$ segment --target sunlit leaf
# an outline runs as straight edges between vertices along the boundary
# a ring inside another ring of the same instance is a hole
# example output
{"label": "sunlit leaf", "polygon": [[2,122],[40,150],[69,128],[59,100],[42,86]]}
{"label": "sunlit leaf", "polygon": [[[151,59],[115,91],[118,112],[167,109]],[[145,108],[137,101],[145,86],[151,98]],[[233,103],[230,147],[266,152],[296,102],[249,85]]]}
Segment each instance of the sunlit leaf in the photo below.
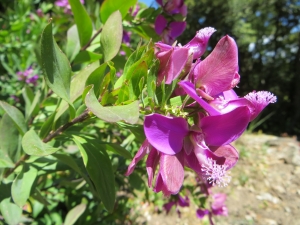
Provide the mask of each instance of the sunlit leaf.
{"label": "sunlit leaf", "polygon": [[20,220],[21,220],[22,210],[22,209],[12,202],[11,202],[10,198],[5,198],[7,199],[2,200],[0,204],[0,208],[1,214],[6,222],[6,223],[10,225],[14,225],[19,224]]}
{"label": "sunlit leaf", "polygon": [[130,7],[134,6],[137,2],[137,0],[105,0],[102,4],[100,10],[100,16],[103,23],[107,22],[106,21],[112,13],[118,10],[119,10],[122,16],[122,18],[124,18],[128,12],[130,8]]}
{"label": "sunlit leaf", "polygon": [[133,124],[137,123],[139,116],[139,105],[138,101],[135,101],[127,105],[117,106],[109,106],[103,107],[98,101],[94,93],[94,91],[92,87],[91,89],[87,94],[85,100],[86,105],[89,110],[96,116],[101,119],[108,122],[115,122],[124,121],[128,123]]}
{"label": "sunlit leaf", "polygon": [[[71,102],[73,102],[81,96],[85,88],[85,85],[86,81],[92,72],[99,67],[99,62],[97,61],[87,66],[74,76],[71,82],[70,91],[70,98]],[[54,121],[58,121],[56,120],[68,109],[68,105],[66,102],[62,101],[59,107],[58,107],[56,115]]]}
{"label": "sunlit leaf", "polygon": [[88,14],[84,7],[79,0],[69,0],[74,17],[75,22],[77,26],[80,42],[81,47],[85,46],[89,41],[92,35],[93,29],[92,23],[91,19]]}
{"label": "sunlit leaf", "polygon": [[58,148],[55,148],[49,145],[44,143],[36,133],[34,130],[29,130],[23,137],[22,142],[22,146],[24,150],[28,155],[43,156],[49,155],[59,150]]}
{"label": "sunlit leaf", "polygon": [[115,186],[114,175],[110,159],[105,151],[98,148],[89,143],[85,140],[77,136],[73,136],[74,140],[80,151],[86,168],[93,182],[106,209],[111,212],[113,210],[115,201]]}
{"label": "sunlit leaf", "polygon": [[19,207],[23,207],[28,199],[30,195],[31,189],[32,191],[32,186],[36,178],[37,174],[37,169],[33,167],[29,167],[29,166],[25,164],[22,169],[22,170],[18,175],[13,182],[11,189],[12,197],[14,201]]}
{"label": "sunlit leaf", "polygon": [[72,105],[70,98],[70,88],[71,68],[68,60],[66,56],[62,52],[59,48],[54,39],[52,35],[52,22],[50,21],[43,31],[41,38],[41,55],[42,67],[47,85],[60,97]]}
{"label": "sunlit leaf", "polygon": [[112,13],[108,19],[103,27],[101,35],[100,43],[101,45],[101,50],[103,54],[104,58],[104,62],[106,62],[114,58],[119,51],[122,41],[123,34],[122,19],[121,15],[119,11],[115,11],[117,12]]}
{"label": "sunlit leaf", "polygon": [[70,61],[73,61],[77,54],[79,53],[80,49],[80,44],[78,32],[76,24],[72,25],[67,32],[67,37],[66,54],[67,56]]}
{"label": "sunlit leaf", "polygon": [[14,159],[19,157],[19,154],[20,150],[18,149],[19,141],[19,133],[17,128],[14,124],[13,120],[10,118],[6,112],[2,117],[0,124],[0,167],[13,167],[13,165],[12,161],[14,161]]}
{"label": "sunlit leaf", "polygon": [[67,213],[65,220],[64,225],[73,225],[77,220],[84,212],[86,208],[86,204],[80,204],[76,206]]}
{"label": "sunlit leaf", "polygon": [[8,104],[8,103],[1,101],[0,102],[0,106],[7,114],[12,120],[19,131],[21,135],[25,135],[23,134],[27,131],[27,127],[25,123],[25,119],[23,114],[15,107]]}

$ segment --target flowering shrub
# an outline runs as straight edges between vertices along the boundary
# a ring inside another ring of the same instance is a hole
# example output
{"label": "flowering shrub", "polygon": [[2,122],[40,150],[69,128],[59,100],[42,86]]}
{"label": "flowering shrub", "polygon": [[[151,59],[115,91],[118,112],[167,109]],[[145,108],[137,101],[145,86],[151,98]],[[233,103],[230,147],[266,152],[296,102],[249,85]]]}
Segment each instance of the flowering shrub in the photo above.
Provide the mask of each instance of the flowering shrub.
{"label": "flowering shrub", "polygon": [[[184,185],[185,169],[194,171],[197,187],[201,188],[201,202],[195,215],[202,219],[206,214],[213,225],[212,215],[227,215],[227,209],[224,203],[226,196],[212,192],[214,186],[227,187],[233,178],[228,173],[237,163],[240,153],[230,144],[240,137],[252,120],[270,103],[276,102],[276,96],[266,91],[253,92],[243,97],[236,96],[234,89],[240,81],[238,66],[238,49],[234,39],[227,35],[222,38],[206,58],[202,58],[210,37],[216,30],[210,27],[199,30],[191,41],[184,45],[176,44],[175,39],[184,31],[187,9],[183,1],[157,1],[162,8],[148,8],[131,0],[122,5],[120,0],[106,0],[101,5],[94,3],[101,16],[86,10],[82,0],[56,1],[55,5],[70,10],[65,16],[72,19],[66,40],[58,43],[66,43],[62,51],[53,35],[57,25],[54,16],[41,32],[37,64],[43,72],[43,83],[34,75],[31,66],[24,71],[16,73],[19,80],[39,87],[34,94],[25,88],[22,92],[25,102],[23,111],[1,100],[0,106],[3,111],[0,127],[0,139],[2,178],[1,188],[3,194],[1,198],[0,209],[7,224],[26,223],[36,224],[41,223],[87,224],[126,223],[131,219],[126,216],[130,210],[130,194],[135,188],[145,192],[144,173],[148,174],[148,185],[155,192],[162,192],[168,199],[163,207],[168,213],[174,205],[180,215],[179,207],[188,207],[190,203],[189,197],[179,193],[188,188]],[[213,199],[212,204],[208,207],[207,200],[211,194]],[[144,167],[138,164],[146,156]]]}

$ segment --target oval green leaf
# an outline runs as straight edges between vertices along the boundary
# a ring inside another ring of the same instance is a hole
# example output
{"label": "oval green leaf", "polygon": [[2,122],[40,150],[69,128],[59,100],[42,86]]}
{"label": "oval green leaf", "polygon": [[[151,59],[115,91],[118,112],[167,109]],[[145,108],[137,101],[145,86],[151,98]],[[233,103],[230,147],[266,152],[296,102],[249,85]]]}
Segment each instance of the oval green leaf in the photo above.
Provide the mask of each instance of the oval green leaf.
{"label": "oval green leaf", "polygon": [[91,19],[88,14],[84,7],[79,0],[69,0],[74,17],[75,22],[77,26],[80,42],[81,47],[85,46],[89,41],[92,35],[93,29],[92,23]]}
{"label": "oval green leaf", "polygon": [[24,136],[22,140],[22,146],[24,150],[28,155],[43,156],[49,155],[59,150],[58,148],[55,148],[49,145],[44,143],[39,137],[34,130],[29,130]]}
{"label": "oval green leaf", "polygon": [[137,0],[125,0],[127,1],[121,0],[105,0],[102,4],[100,10],[100,14],[101,20],[104,24],[105,23],[111,14],[116,11],[119,10],[123,18],[126,16],[130,8],[130,7],[134,6],[137,2]]}
{"label": "oval green leaf", "polygon": [[113,211],[115,200],[115,184],[114,175],[110,159],[106,152],[101,150],[93,145],[89,143],[84,139],[77,136],[73,136],[74,140],[80,151],[86,168],[89,175],[92,180],[101,199],[105,207],[109,212]]}
{"label": "oval green leaf", "polygon": [[44,30],[41,36],[41,57],[42,67],[47,85],[60,97],[72,105],[70,101],[70,90],[71,68],[69,62],[67,58],[60,49],[56,43],[52,34],[52,22],[50,21]]}
{"label": "oval green leaf", "polygon": [[22,169],[21,173],[18,174],[18,175],[13,182],[11,189],[12,197],[14,201],[19,207],[23,207],[28,199],[29,198],[32,187],[33,184],[37,176],[37,169],[33,167],[29,167],[29,166],[25,164]]}
{"label": "oval green leaf", "polygon": [[84,212],[86,208],[86,204],[80,204],[74,207],[74,208],[70,210],[66,216],[66,218],[64,224],[65,225],[73,225],[77,220]]}
{"label": "oval green leaf", "polygon": [[27,131],[27,127],[25,121],[24,115],[21,112],[21,111],[16,108],[17,107],[12,106],[5,102],[1,101],[0,102],[0,106],[7,114],[12,120],[22,136],[23,136],[26,131]]}
{"label": "oval green leaf", "polygon": [[139,105],[138,101],[135,101],[127,105],[115,106],[109,106],[103,107],[98,101],[95,95],[94,90],[92,87],[89,92],[87,94],[85,98],[85,103],[87,107],[94,115],[103,120],[109,122],[115,122],[124,121],[130,124],[134,124],[138,122],[139,116]]}
{"label": "oval green leaf", "polygon": [[5,198],[7,199],[2,200],[0,204],[0,209],[1,213],[5,220],[7,224],[12,225],[20,224],[19,223],[21,219],[22,211],[22,209],[15,204],[11,202],[10,198]]}
{"label": "oval green leaf", "polygon": [[100,43],[101,45],[101,50],[104,56],[104,62],[106,62],[110,60],[116,56],[120,48],[122,41],[123,34],[122,19],[121,15],[119,11],[115,11],[117,12],[112,13],[108,19],[103,27],[101,35]]}

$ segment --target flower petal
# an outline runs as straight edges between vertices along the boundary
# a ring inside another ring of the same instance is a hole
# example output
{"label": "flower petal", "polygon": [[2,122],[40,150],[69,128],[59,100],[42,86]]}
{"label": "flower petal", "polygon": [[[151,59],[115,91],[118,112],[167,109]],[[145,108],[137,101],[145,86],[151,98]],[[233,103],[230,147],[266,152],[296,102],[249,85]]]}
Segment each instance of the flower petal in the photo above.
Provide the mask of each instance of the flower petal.
{"label": "flower petal", "polygon": [[252,103],[253,107],[253,110],[250,121],[254,120],[258,115],[267,105],[271,103],[275,103],[277,101],[277,97],[271,93],[266,91],[260,91],[256,92],[252,92],[248,94],[243,98],[245,98]]}
{"label": "flower petal", "polygon": [[147,138],[143,143],[142,145],[134,157],[132,161],[128,167],[127,172],[126,171],[125,175],[128,176],[134,171],[136,165],[149,151],[150,146],[148,140],[147,142]]}
{"label": "flower petal", "polygon": [[209,38],[210,38],[212,34],[216,31],[214,28],[210,27],[206,27],[206,28],[201,29],[197,32],[195,37],[188,43],[185,45],[183,46],[190,49],[190,52],[193,52],[193,59],[196,59],[202,56],[206,50]]}
{"label": "flower petal", "polygon": [[160,154],[156,149],[152,148],[148,156],[146,163],[146,167],[148,175],[148,186],[150,187],[152,186],[152,182],[155,172],[157,166],[159,161],[159,158]]}
{"label": "flower petal", "polygon": [[175,155],[170,155],[162,154],[160,158],[160,171],[159,169],[164,184],[165,184],[167,190],[172,194],[177,194],[179,191],[183,183],[184,178],[184,174],[183,157],[184,157],[183,152],[180,152]]}
{"label": "flower petal", "polygon": [[183,145],[183,141],[185,137],[188,133],[188,125],[185,119],[178,117],[166,117],[159,114],[152,114],[145,117],[144,125],[144,129],[147,139],[151,145],[159,151],[166,154],[173,155],[177,153],[182,149]]}
{"label": "flower petal", "polygon": [[210,146],[210,148],[214,153],[216,155],[220,157],[225,157],[226,159],[224,164],[228,166],[227,169],[227,170],[233,167],[237,162],[239,158],[239,154],[235,148],[233,146],[229,145],[225,145],[223,146]]}
{"label": "flower petal", "polygon": [[214,49],[208,57],[207,57],[197,65],[194,70],[194,75],[196,83],[196,87],[201,89],[205,91],[208,95],[213,96],[218,94],[224,91],[231,89],[233,84],[237,84],[239,80],[238,72],[238,53],[237,46],[235,42],[232,38],[227,35],[219,41]]}
{"label": "flower petal", "polygon": [[196,212],[196,214],[199,219],[203,219],[205,215],[208,215],[209,214],[209,210],[205,209],[198,209]]}
{"label": "flower petal", "polygon": [[200,122],[201,128],[204,134],[204,139],[207,145],[218,146],[225,145],[230,143],[238,138],[246,129],[250,119],[250,112],[247,106],[244,106],[237,108],[230,112],[222,115],[204,117]]}
{"label": "flower petal", "polygon": [[161,33],[162,35],[163,30],[167,27],[167,23],[168,23],[166,19],[165,20],[164,16],[160,15],[158,15],[155,21],[155,29],[156,33],[160,35]]}
{"label": "flower petal", "polygon": [[220,115],[221,113],[217,110],[211,106],[204,100],[197,95],[199,94],[197,94],[193,84],[191,82],[187,81],[181,81],[177,84],[179,84],[189,96],[195,100],[211,115]]}
{"label": "flower petal", "polygon": [[173,39],[174,39],[181,35],[185,29],[186,27],[186,22],[182,21],[174,21],[169,24],[169,36]]}

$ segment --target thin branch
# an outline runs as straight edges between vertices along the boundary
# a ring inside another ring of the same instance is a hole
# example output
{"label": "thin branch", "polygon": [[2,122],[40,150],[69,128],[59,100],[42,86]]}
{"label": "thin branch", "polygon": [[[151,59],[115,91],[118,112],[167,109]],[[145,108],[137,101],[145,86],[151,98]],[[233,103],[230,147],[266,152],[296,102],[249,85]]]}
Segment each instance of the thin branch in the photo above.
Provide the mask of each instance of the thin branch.
{"label": "thin branch", "polygon": [[[53,139],[55,137],[59,135],[64,131],[70,127],[77,123],[82,122],[89,117],[89,111],[87,110],[82,113],[82,114],[75,118],[71,121],[60,127],[56,130],[48,135],[44,140],[43,138],[43,142],[46,143]],[[4,178],[6,178],[15,171],[17,167],[29,158],[29,154],[25,154],[16,162],[14,167],[7,170],[5,174],[4,173]]]}
{"label": "thin branch", "polygon": [[9,171],[8,169],[4,175],[4,178],[7,178],[10,174],[14,172],[15,170],[21,163],[29,158],[29,155],[26,154],[24,155],[16,162],[14,167],[9,169]]}
{"label": "thin branch", "polygon": [[86,111],[82,113],[82,114],[75,118],[71,121],[58,128],[57,130],[51,133],[45,138],[43,140],[44,143],[46,143],[53,139],[55,137],[59,135],[64,131],[70,127],[77,123],[82,122],[89,116],[89,112],[87,109]]}
{"label": "thin branch", "polygon": [[87,49],[95,38],[101,33],[102,29],[101,27],[93,36],[86,45],[81,48],[80,50],[83,51]]}

